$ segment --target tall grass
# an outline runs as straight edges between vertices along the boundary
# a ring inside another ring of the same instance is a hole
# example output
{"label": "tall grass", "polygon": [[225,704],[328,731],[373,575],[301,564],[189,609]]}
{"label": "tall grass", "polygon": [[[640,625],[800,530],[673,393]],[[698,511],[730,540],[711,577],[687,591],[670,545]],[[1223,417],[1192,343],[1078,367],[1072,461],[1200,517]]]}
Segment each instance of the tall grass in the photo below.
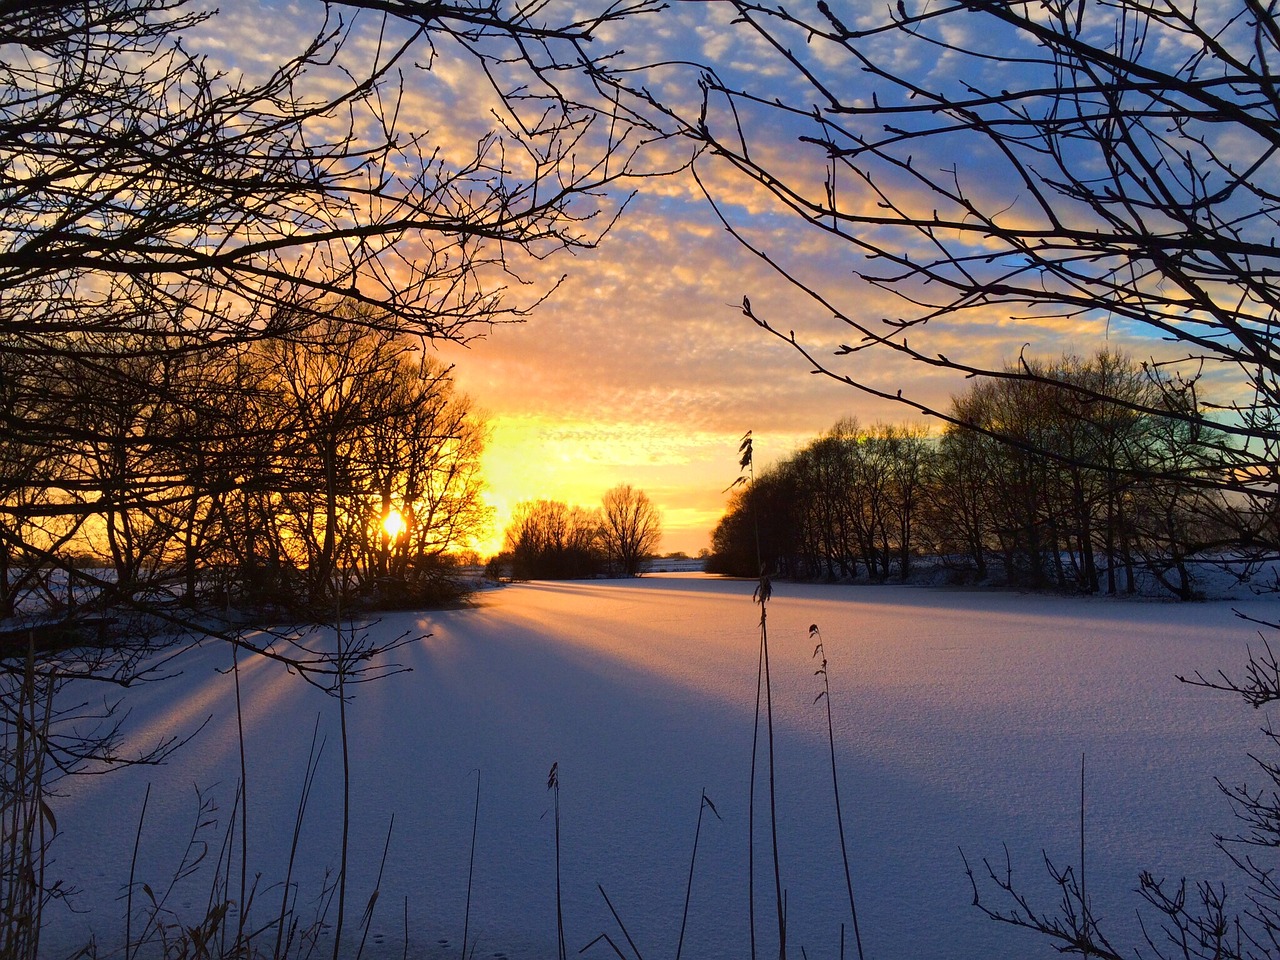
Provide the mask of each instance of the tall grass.
{"label": "tall grass", "polygon": [[[320,715],[317,714],[297,809],[294,820],[292,836],[281,894],[281,904],[276,920],[276,938],[272,957],[279,958],[287,956],[297,934],[297,922],[295,918],[296,902],[296,893],[293,889],[293,873],[302,833],[302,827],[318,768],[325,741],[319,738]],[[294,908],[290,907],[290,893],[295,892]]]}
{"label": "tall grass", "polygon": [[772,592],[772,582],[763,560],[757,505],[755,501],[754,448],[752,432],[748,430],[739,443],[739,475],[729,489],[746,483],[749,508],[753,523],[759,576],[752,600],[760,606],[759,632],[760,636],[748,803],[748,918],[751,959],[755,960],[757,953],[755,907],[755,804],[761,711],[762,701],[764,706],[768,755],[768,779],[769,817],[779,952],[779,960],[787,960],[785,903],[782,885],[777,826],[776,796],[775,745],[773,718],[773,695],[770,664],[767,609]]}
{"label": "tall grass", "polygon": [[555,854],[555,891],[558,949],[559,960],[567,960],[567,954],[564,924],[561,870],[561,845],[560,794],[558,770],[558,762],[553,762],[548,773],[547,786],[553,797],[554,838]]}
{"label": "tall grass", "polygon": [[[126,960],[158,947],[165,956],[302,960],[313,956],[326,932],[333,937],[331,954],[335,959],[351,954],[345,938],[352,816],[351,785],[353,755],[347,714],[353,678],[358,683],[374,654],[355,626],[339,622],[312,632],[316,638],[327,628],[336,641],[332,656],[306,646],[306,678],[335,697],[341,748],[341,829],[336,851],[338,862],[336,873],[327,873],[314,898],[316,913],[304,919],[299,911],[301,894],[294,880],[297,857],[305,842],[304,825],[326,741],[320,734],[320,715],[316,719],[300,790],[278,907],[266,918],[255,919],[256,882],[249,882],[252,851],[249,843],[248,770],[244,701],[240,681],[240,646],[234,646],[232,666],[241,779],[214,869],[204,915],[193,922],[179,919],[168,904],[181,884],[193,877],[210,852],[206,833],[218,822],[211,801],[197,793],[199,811],[179,867],[160,888],[137,879],[137,846],[145,825],[146,799],[139,824],[126,907]],[[356,925],[355,958],[363,954],[381,894],[381,883],[391,846],[394,816],[389,823],[374,887]],[[135,927],[135,899],[141,893],[142,924]]]}
{"label": "tall grass", "polygon": [[470,921],[476,849],[478,830],[481,781],[481,771],[476,769],[476,788],[469,859],[462,945],[460,960],[467,960],[467,951],[469,940]]}
{"label": "tall grass", "polygon": [[[835,812],[855,943],[859,960],[864,960],[863,950],[859,926],[841,804],[836,759],[828,664],[819,628],[815,623],[809,627],[810,640],[816,640],[813,658],[821,657],[820,666],[814,675],[821,676],[823,687],[814,702],[822,701],[825,705]],[[844,951],[842,937],[841,948],[842,960]]]}
{"label": "tall grass", "polygon": [[690,861],[686,893],[675,959],[680,960],[682,952],[692,892],[697,852],[703,817],[706,810],[710,809],[717,819],[722,819],[711,800],[707,797],[705,787],[702,792]]}
{"label": "tall grass", "polygon": [[[768,767],[767,783],[769,807],[768,814],[770,833],[780,960],[787,960],[787,940],[785,902],[782,884],[778,836],[778,824],[776,800],[777,786],[775,760],[776,756],[773,713],[773,693],[771,677],[769,643],[767,623],[767,605],[772,592],[771,580],[763,570],[753,598],[760,605],[760,674],[763,678]],[[759,722],[758,713],[760,700],[757,696],[757,728]],[[752,793],[754,798],[755,783],[752,779]],[[750,840],[754,844],[754,834]]]}

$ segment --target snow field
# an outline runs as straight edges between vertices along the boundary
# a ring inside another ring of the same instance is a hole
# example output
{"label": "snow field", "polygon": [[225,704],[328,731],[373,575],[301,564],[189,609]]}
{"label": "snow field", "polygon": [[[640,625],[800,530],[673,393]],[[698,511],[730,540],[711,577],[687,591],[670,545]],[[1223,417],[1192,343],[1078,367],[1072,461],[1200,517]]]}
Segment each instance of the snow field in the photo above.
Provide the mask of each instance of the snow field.
{"label": "snow field", "polygon": [[[1086,757],[1088,883],[1097,913],[1118,944],[1136,943],[1137,873],[1233,879],[1211,839],[1235,824],[1212,779],[1257,781],[1245,753],[1266,749],[1257,730],[1267,718],[1238,701],[1177,684],[1174,674],[1239,670],[1256,629],[1233,616],[1236,609],[1264,617],[1280,609],[1266,600],[1180,605],[913,588],[777,584],[768,611],[774,702],[779,837],[791,956],[836,958],[848,911],[833,810],[826,724],[808,626],[818,624],[828,657],[842,800],[863,942],[868,958],[1049,958],[1052,945],[985,920],[973,906],[959,850],[976,866],[1009,850],[1017,877],[1046,911],[1057,902],[1044,873],[1041,849],[1063,864],[1077,859],[1080,759]],[[701,790],[724,818],[704,817],[682,956],[712,960],[747,957],[747,804],[759,630],[751,583],[696,577],[651,577],[629,582],[535,583],[485,593],[476,609],[386,616],[370,630],[425,635],[396,653],[408,671],[358,688],[350,705],[352,828],[347,934],[351,934],[374,884],[392,816],[395,820],[366,957],[401,957],[407,920],[410,957],[457,956],[461,948],[476,771],[482,784],[469,938],[477,957],[548,960],[556,955],[554,844],[547,768],[559,763],[564,907],[570,953],[603,933],[625,942],[596,886],[601,883],[646,959],[675,954]],[[196,786],[217,803],[216,826],[204,831],[217,850],[231,812],[239,769],[230,650],[212,644],[189,655],[178,678],[128,691],[131,734],[139,745],[209,722],[168,765],[66,783],[52,870],[82,888],[77,913],[52,913],[44,942],[50,956],[68,953],[93,934],[102,953],[122,943],[125,886],[143,794],[151,782],[137,873],[156,889],[173,870],[196,814]],[[249,876],[262,875],[251,914],[261,924],[277,909],[313,727],[326,737],[295,870],[305,909],[338,861],[341,784],[336,702],[269,661],[240,663],[248,770]],[[756,794],[757,951],[776,956],[772,874],[762,792]],[[185,918],[201,915],[210,887],[207,869],[179,887],[172,905]],[[602,942],[587,955],[614,955]]]}

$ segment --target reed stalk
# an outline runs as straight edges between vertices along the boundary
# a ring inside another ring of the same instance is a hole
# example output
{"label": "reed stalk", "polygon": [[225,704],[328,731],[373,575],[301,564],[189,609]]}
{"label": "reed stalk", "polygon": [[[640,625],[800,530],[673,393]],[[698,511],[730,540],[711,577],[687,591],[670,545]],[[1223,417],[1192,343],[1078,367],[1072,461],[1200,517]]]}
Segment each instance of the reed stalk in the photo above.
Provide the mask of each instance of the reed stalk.
{"label": "reed stalk", "polygon": [[[856,949],[859,960],[864,960],[864,956],[859,927],[841,805],[834,739],[828,663],[819,628],[814,624],[809,629],[810,639],[817,641],[813,656],[821,658],[821,665],[814,675],[822,677],[823,689],[814,700],[825,700],[835,811]],[[844,928],[842,923],[841,934],[841,958],[844,954]]]}
{"label": "reed stalk", "polygon": [[469,923],[471,908],[476,848],[477,841],[481,780],[481,771],[476,769],[476,787],[471,840],[466,900],[464,916],[464,927],[461,954],[461,960],[466,960],[469,934]]}
{"label": "reed stalk", "polygon": [[548,775],[548,788],[553,794],[554,833],[555,841],[556,893],[556,905],[559,960],[567,960],[567,952],[564,928],[561,874],[560,808],[559,797],[558,762],[553,762]]}
{"label": "reed stalk", "polygon": [[717,819],[721,819],[714,805],[707,796],[704,787],[702,791],[691,857],[682,919],[675,960],[680,960],[687,923],[691,896],[698,845],[704,811],[709,807]]}

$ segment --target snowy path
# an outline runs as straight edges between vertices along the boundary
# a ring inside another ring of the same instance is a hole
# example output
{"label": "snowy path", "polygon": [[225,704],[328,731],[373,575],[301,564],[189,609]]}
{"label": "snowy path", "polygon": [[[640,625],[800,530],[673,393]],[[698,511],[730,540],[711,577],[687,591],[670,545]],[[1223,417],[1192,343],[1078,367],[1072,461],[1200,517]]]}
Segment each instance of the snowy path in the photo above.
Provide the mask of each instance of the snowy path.
{"label": "snowy path", "polygon": [[[1179,685],[1173,674],[1239,668],[1255,632],[1231,611],[1280,612],[1273,602],[1179,605],[894,588],[781,585],[769,607],[777,731],[779,832],[793,957],[836,958],[847,907],[832,809],[825,722],[807,627],[819,624],[829,657],[844,808],[864,943],[870,960],[1051,958],[1050,946],[982,919],[972,907],[958,847],[975,860],[1009,851],[1019,874],[1049,909],[1040,850],[1066,863],[1076,853],[1080,754],[1088,755],[1088,883],[1101,918],[1133,943],[1136,875],[1223,875],[1210,835],[1235,829],[1212,778],[1252,777],[1244,751],[1263,749],[1257,730],[1265,718],[1235,701]],[[350,931],[371,891],[392,814],[394,830],[367,957],[401,957],[406,909],[412,958],[459,955],[476,772],[483,778],[470,936],[478,958],[549,960],[556,955],[554,866],[547,768],[560,764],[566,936],[571,955],[603,931],[622,939],[595,886],[601,882],[647,960],[674,957],[700,793],[704,787],[724,819],[704,821],[683,956],[727,960],[746,956],[746,814],[758,633],[751,583],[655,577],[633,582],[521,585],[485,594],[478,609],[386,617],[377,630],[431,633],[397,655],[412,671],[361,688],[352,706],[353,827]],[[82,943],[92,929],[104,954],[117,948],[123,933],[123,891],[144,789],[152,782],[138,875],[156,887],[176,862],[195,813],[195,786],[219,803],[218,843],[239,774],[228,651],[197,650],[179,678],[129,693],[133,734],[140,743],[214,719],[170,765],[73,783],[57,807],[61,829],[53,871],[81,886],[80,915],[54,914],[44,942],[51,957]],[[328,734],[296,874],[307,898],[337,861],[340,784],[335,703],[270,663],[242,665],[249,773],[250,865],[264,889],[282,876],[315,717]],[[762,845],[756,859],[760,956],[771,955],[772,877]],[[204,905],[208,876],[179,890],[173,903],[187,919]],[[280,892],[261,892],[253,914],[262,919]],[[587,955],[613,956],[602,944]]]}

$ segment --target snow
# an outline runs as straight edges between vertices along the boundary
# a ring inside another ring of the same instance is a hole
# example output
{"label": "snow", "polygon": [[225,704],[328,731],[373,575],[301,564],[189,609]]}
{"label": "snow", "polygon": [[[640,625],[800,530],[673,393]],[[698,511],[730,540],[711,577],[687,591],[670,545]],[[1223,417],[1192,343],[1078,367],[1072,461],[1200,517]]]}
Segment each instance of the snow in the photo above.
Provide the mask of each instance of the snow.
{"label": "snow", "polygon": [[[1079,857],[1079,763],[1086,757],[1086,875],[1097,915],[1119,944],[1136,944],[1137,875],[1233,879],[1211,836],[1236,829],[1213,779],[1257,781],[1245,752],[1264,750],[1258,730],[1267,718],[1237,700],[1180,685],[1174,674],[1241,670],[1256,629],[1234,613],[1275,618],[1280,608],[1266,599],[1190,605],[903,587],[781,585],[768,605],[775,720],[778,833],[792,957],[836,958],[848,912],[833,808],[825,715],[808,626],[818,625],[828,658],[842,800],[863,942],[868,958],[1029,958],[1058,956],[1049,943],[984,919],[974,907],[960,854],[1002,862],[1006,845],[1018,879],[1046,911],[1055,906],[1040,851],[1066,865]],[[477,774],[481,803],[468,941],[478,958],[549,960],[556,951],[554,827],[547,771],[559,764],[564,915],[571,954],[602,933],[625,942],[596,885],[602,885],[644,957],[675,956],[702,789],[720,812],[703,820],[682,956],[712,960],[747,957],[747,804],[759,630],[751,583],[694,576],[608,582],[524,584],[484,593],[477,608],[387,616],[371,628],[379,636],[420,635],[395,656],[409,671],[359,687],[348,709],[351,751],[351,867],[346,932],[352,938],[392,833],[366,957],[402,957],[419,958],[460,955]],[[166,766],[65,781],[51,871],[80,887],[75,914],[55,904],[41,945],[46,956],[67,955],[93,935],[102,954],[120,950],[124,934],[124,894],[144,792],[151,783],[136,873],[158,893],[175,868],[197,816],[197,792],[217,805],[209,858],[169,902],[188,923],[203,914],[240,774],[230,649],[211,644],[190,653],[179,677],[128,691],[129,731],[138,745],[209,723]],[[339,855],[341,784],[337,702],[270,661],[242,661],[251,880],[260,874],[251,916],[264,924],[278,906],[314,726],[326,737],[293,877],[309,912]],[[772,869],[759,794],[756,898],[759,954],[776,956]],[[600,942],[587,955],[614,954]]]}

